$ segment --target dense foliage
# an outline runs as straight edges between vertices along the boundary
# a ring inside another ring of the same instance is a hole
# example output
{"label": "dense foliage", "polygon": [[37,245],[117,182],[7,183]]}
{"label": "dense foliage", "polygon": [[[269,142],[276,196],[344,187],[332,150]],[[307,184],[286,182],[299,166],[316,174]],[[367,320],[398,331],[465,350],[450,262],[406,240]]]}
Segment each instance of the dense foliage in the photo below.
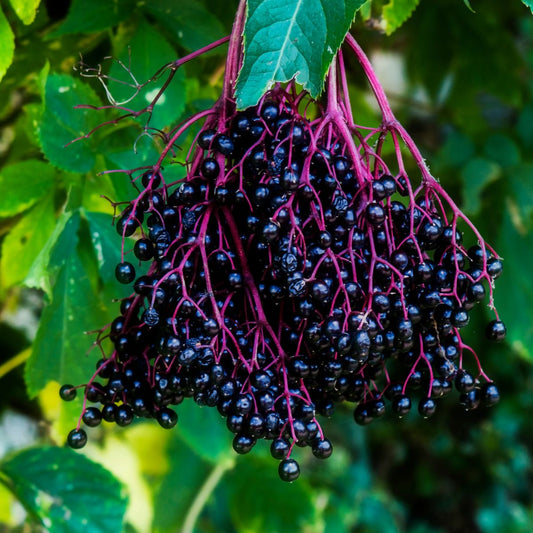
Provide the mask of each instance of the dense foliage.
{"label": "dense foliage", "polygon": [[[70,4],[11,1],[0,18],[2,122],[0,215],[3,238],[0,264],[2,309],[0,371],[2,385],[0,521],[20,529],[17,499],[28,512],[26,520],[52,530],[118,531],[122,522],[132,531],[284,531],[292,529],[315,531],[529,531],[532,524],[529,407],[531,400],[532,283],[530,279],[533,163],[528,153],[533,145],[532,22],[528,9],[518,1],[504,5],[494,1],[478,5],[453,2],[342,2],[345,13],[334,18],[325,0],[303,13],[287,2],[249,1],[248,54],[238,88],[241,106],[253,105],[274,80],[286,81],[294,75],[316,97],[324,75],[355,10],[359,9],[352,31],[382,74],[381,63],[400,70],[390,84],[384,72],[385,88],[394,108],[430,163],[431,170],[505,261],[495,294],[498,310],[508,325],[507,342],[495,346],[484,339],[485,323],[492,318],[488,309],[475,308],[465,339],[480,355],[487,373],[499,384],[503,400],[497,408],[466,413],[453,402],[444,402],[430,422],[409,414],[400,423],[388,416],[363,429],[355,426],[350,409],[338,409],[334,419],[323,424],[336,451],[325,464],[294,450],[307,475],[290,486],[279,482],[263,440],[247,458],[235,457],[227,430],[215,410],[182,403],[178,426],[167,433],[148,421],[123,429],[104,424],[95,432],[85,455],[108,469],[93,464],[83,454],[60,448],[81,409],[80,398],[69,404],[59,403],[59,383],[86,383],[101,355],[84,332],[96,329],[116,316],[115,298],[128,296],[129,290],[115,281],[115,265],[124,261],[112,216],[117,205],[131,200],[134,190],[127,175],[100,171],[144,167],[158,160],[165,132],[191,114],[211,107],[221,92],[226,48],[220,47],[176,70],[146,129],[146,115],[118,121],[116,111],[90,109],[111,101],[140,111],[164,84],[164,76],[144,84],[164,65],[229,33],[236,8],[212,0],[179,2],[160,0],[147,3],[75,0]],[[348,83],[356,122],[377,127],[381,118],[367,99],[368,88],[355,61],[347,60]],[[289,40],[283,27],[266,41],[259,30],[276,7],[293,15]],[[257,73],[253,54],[277,53],[285,49],[275,71]],[[290,45],[304,41],[307,30],[332,47],[316,62],[320,50]],[[184,177],[183,165],[167,165],[164,179],[171,183]],[[187,148],[173,155],[177,163],[188,158]],[[179,141],[186,148],[194,138],[194,132]],[[384,144],[384,156],[392,155],[395,147]],[[86,140],[70,142],[94,130]],[[99,129],[104,121],[117,122]]]}

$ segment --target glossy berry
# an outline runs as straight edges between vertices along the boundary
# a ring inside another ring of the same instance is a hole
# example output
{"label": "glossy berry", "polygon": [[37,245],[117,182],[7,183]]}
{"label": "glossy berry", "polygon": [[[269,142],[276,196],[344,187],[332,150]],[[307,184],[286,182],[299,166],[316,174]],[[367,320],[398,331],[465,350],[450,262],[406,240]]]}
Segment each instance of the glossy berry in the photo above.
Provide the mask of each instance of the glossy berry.
{"label": "glossy berry", "polygon": [[495,384],[490,382],[488,382],[481,386],[480,393],[480,400],[484,406],[489,407],[494,405],[499,402],[500,398],[500,394]]}
{"label": "glossy berry", "polygon": [[115,274],[116,278],[120,283],[125,284],[129,284],[134,280],[136,275],[134,266],[128,262],[122,262],[116,265]]}
{"label": "glossy berry", "polygon": [[281,438],[277,438],[272,441],[270,449],[271,454],[273,458],[278,459],[285,459],[290,451],[290,443],[285,439]]}
{"label": "glossy berry", "polygon": [[501,321],[497,320],[493,320],[487,325],[486,330],[486,337],[490,340],[497,342],[504,340],[506,335],[507,331],[505,324]]}
{"label": "glossy berry", "polygon": [[74,429],[70,431],[67,438],[67,442],[70,447],[74,449],[81,449],[86,445],[87,441],[87,435],[85,431],[81,429]]}
{"label": "glossy berry", "polygon": [[300,469],[298,464],[295,460],[291,459],[285,459],[280,462],[278,469],[278,472],[281,480],[288,482],[292,482],[298,478],[300,474]]}
{"label": "glossy berry", "polygon": [[157,414],[157,420],[161,427],[168,429],[172,428],[176,425],[178,418],[177,414],[172,409],[166,408],[162,408]]}
{"label": "glossy berry", "polygon": [[75,386],[68,384],[64,384],[66,385],[61,386],[59,393],[61,399],[65,401],[71,401],[75,399],[77,394],[76,388],[73,387]]}
{"label": "glossy berry", "polygon": [[312,452],[315,457],[322,459],[328,458],[332,454],[333,448],[331,443],[328,439],[324,438],[325,439],[317,439],[312,446]]}
{"label": "glossy berry", "polygon": [[428,418],[434,415],[436,409],[436,405],[435,401],[431,398],[425,398],[419,402],[418,407],[419,414],[424,418]]}
{"label": "glossy berry", "polygon": [[102,414],[100,410],[95,407],[88,407],[83,414],[82,419],[85,424],[90,427],[96,427],[101,423],[102,419]]}

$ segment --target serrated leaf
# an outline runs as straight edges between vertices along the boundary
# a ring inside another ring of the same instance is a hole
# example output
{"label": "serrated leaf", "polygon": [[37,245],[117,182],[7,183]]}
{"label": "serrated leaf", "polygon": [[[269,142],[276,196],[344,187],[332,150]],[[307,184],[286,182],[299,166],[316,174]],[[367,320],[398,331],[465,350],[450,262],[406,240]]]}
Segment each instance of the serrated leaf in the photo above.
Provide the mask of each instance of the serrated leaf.
{"label": "serrated leaf", "polygon": [[522,0],[523,4],[527,6],[531,11],[533,14],[533,0]]}
{"label": "serrated leaf", "polygon": [[276,82],[284,82],[294,79],[315,97],[320,94],[327,71],[351,24],[357,10],[364,4],[366,0],[341,0],[335,3],[334,10],[327,0],[250,0],[247,4],[248,10],[244,33],[244,62],[238,77],[236,89],[237,107],[242,109],[255,105],[261,96]]}
{"label": "serrated leaf", "polygon": [[417,6],[420,0],[391,0],[387,5],[383,7],[383,14],[384,28],[387,35],[390,35],[408,20]]}
{"label": "serrated leaf", "polygon": [[[172,33],[173,38],[182,46],[188,50],[196,50],[224,36],[225,30],[221,23],[203,4],[196,0],[191,0],[179,3],[166,0],[152,0],[143,6],[149,14],[156,18],[159,22]],[[218,49],[222,52],[225,49]]]}
{"label": "serrated leaf", "polygon": [[3,168],[0,174],[0,189],[3,193],[0,196],[0,217],[7,217],[15,215],[22,212],[30,207],[34,204],[49,190],[53,187],[56,174],[56,170],[48,164],[38,160],[28,160],[12,164]]}
{"label": "serrated leaf", "polygon": [[53,74],[47,78],[44,90],[43,105],[43,113],[38,128],[38,134],[43,152],[48,160],[56,167],[72,172],[82,173],[90,171],[95,165],[97,149],[93,138],[85,139],[70,144],[73,140],[86,134],[100,122],[100,116],[94,111],[86,109],[75,109],[76,105],[86,104],[96,106],[100,105],[99,99],[89,86],[70,76]]}
{"label": "serrated leaf", "polygon": [[14,56],[15,44],[15,40],[13,32],[2,10],[0,8],[0,80],[3,78],[7,70],[11,64]]}
{"label": "serrated leaf", "polygon": [[83,531],[87,533],[115,533],[122,530],[123,518],[127,503],[127,499],[124,488],[120,484],[107,470],[83,456],[65,448],[43,447],[24,450],[2,463],[0,469],[9,479],[8,485],[30,514],[50,533],[67,533],[75,531]]}
{"label": "serrated leaf", "polygon": [[13,228],[6,236],[2,243],[2,252],[0,262],[2,285],[8,287],[21,283],[27,275],[40,252],[50,237],[55,227],[54,195],[52,191],[28,212]]}
{"label": "serrated leaf", "polygon": [[522,158],[517,144],[509,137],[502,134],[494,134],[489,137],[486,142],[484,148],[485,156],[490,159],[496,162],[503,167],[510,167],[518,164]]}
{"label": "serrated leaf", "polygon": [[[134,7],[134,2],[131,0],[91,0],[90,5],[84,0],[73,0],[66,18],[62,24],[53,32],[48,37],[53,38],[63,35],[77,33],[90,33],[100,31],[115,26],[123,20],[129,17]],[[88,8],[90,8],[90,16],[88,16]]]}
{"label": "serrated leaf", "polygon": [[[136,95],[136,84],[142,84],[146,82],[164,65],[177,60],[177,54],[168,42],[150,25],[143,21],[138,27],[132,39],[118,56],[125,68],[115,61],[111,67],[109,75],[116,81],[109,81],[109,89],[115,101],[122,102],[130,109],[141,110],[151,103],[166,79],[166,74],[146,86]],[[152,117],[149,124],[151,128],[161,129],[175,122],[184,111],[186,99],[186,87],[184,69],[178,69],[172,81],[154,108]],[[143,115],[139,119],[144,124],[147,119],[148,115]]]}
{"label": "serrated leaf", "polygon": [[25,377],[29,395],[33,397],[46,386],[51,376],[60,383],[81,383],[86,382],[94,368],[94,357],[87,354],[93,340],[84,332],[93,330],[102,325],[102,317],[107,315],[94,291],[86,270],[76,250],[78,242],[77,232],[80,224],[80,215],[77,211],[70,217],[50,254],[48,269],[55,272],[51,303],[46,306],[42,314],[31,357],[26,364]]}
{"label": "serrated leaf", "polygon": [[29,25],[34,21],[36,14],[38,8],[41,0],[10,0],[10,3],[13,9],[19,18],[25,25]]}
{"label": "serrated leaf", "polygon": [[464,209],[467,213],[474,214],[478,212],[481,206],[481,194],[486,187],[501,176],[501,167],[497,164],[487,159],[479,158],[474,158],[468,162],[461,172],[461,177],[463,181],[464,199]]}

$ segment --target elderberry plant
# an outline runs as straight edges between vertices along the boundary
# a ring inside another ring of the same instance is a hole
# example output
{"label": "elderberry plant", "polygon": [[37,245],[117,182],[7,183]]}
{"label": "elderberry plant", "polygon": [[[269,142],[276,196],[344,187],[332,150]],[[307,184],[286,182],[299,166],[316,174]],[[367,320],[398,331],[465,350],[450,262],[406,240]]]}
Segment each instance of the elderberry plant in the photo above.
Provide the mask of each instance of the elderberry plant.
{"label": "elderberry plant", "polygon": [[[424,419],[434,415],[439,399],[455,391],[464,410],[493,405],[500,399],[497,387],[484,372],[476,352],[462,340],[461,330],[468,325],[470,312],[479,302],[487,302],[495,317],[486,326],[486,337],[501,342],[507,331],[493,304],[493,282],[502,272],[502,261],[429,171],[415,143],[395,117],[368,59],[349,33],[328,71],[324,96],[316,101],[293,81],[271,87],[253,107],[237,110],[234,89],[243,58],[244,1],[240,5],[231,36],[222,95],[212,108],[196,113],[168,133],[157,131],[165,146],[154,165],[127,171],[138,196],[121,208],[115,225],[122,242],[121,261],[114,270],[118,281],[133,288],[130,296],[120,301],[120,314],[97,334],[96,346],[103,352],[94,374],[84,386],[63,385],[59,394],[66,401],[74,398],[79,387],[84,391],[84,408],[77,426],[67,437],[71,448],[82,448],[88,437],[81,425],[96,426],[103,420],[125,427],[137,417],[155,418],[163,428],[173,428],[179,419],[173,407],[190,397],[200,406],[216,407],[234,436],[234,451],[246,455],[260,438],[271,440],[271,455],[279,461],[279,475],[285,482],[299,478],[299,465],[291,456],[294,446],[310,446],[316,458],[329,458],[333,447],[321,428],[319,417],[331,417],[338,403],[353,403],[355,423],[365,425],[389,411],[402,418],[414,407]],[[348,92],[345,53],[354,55],[371,87],[383,118],[378,128],[355,123]],[[199,130],[187,151],[185,179],[167,180],[166,166],[184,138],[199,124]],[[119,119],[151,111],[180,65],[222,43],[224,39],[168,66],[170,75],[150,106],[141,112],[130,111]],[[407,174],[405,158],[414,161],[416,172]],[[114,348],[107,354],[103,346],[108,338]],[[146,273],[137,275],[141,264],[147,265]],[[392,145],[392,158],[384,148]],[[105,83],[99,70],[94,74]]]}

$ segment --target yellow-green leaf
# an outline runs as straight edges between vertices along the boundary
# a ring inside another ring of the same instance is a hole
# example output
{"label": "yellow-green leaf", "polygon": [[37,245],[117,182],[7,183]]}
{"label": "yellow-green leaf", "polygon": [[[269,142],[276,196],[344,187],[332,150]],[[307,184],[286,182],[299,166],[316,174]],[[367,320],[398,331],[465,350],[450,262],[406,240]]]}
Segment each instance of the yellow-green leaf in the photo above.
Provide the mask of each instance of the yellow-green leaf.
{"label": "yellow-green leaf", "polygon": [[12,62],[14,56],[15,40],[13,32],[3,12],[0,9],[0,80],[3,78]]}
{"label": "yellow-green leaf", "polygon": [[13,9],[19,18],[25,25],[29,25],[34,21],[36,14],[38,8],[41,0],[10,0],[10,3]]}

